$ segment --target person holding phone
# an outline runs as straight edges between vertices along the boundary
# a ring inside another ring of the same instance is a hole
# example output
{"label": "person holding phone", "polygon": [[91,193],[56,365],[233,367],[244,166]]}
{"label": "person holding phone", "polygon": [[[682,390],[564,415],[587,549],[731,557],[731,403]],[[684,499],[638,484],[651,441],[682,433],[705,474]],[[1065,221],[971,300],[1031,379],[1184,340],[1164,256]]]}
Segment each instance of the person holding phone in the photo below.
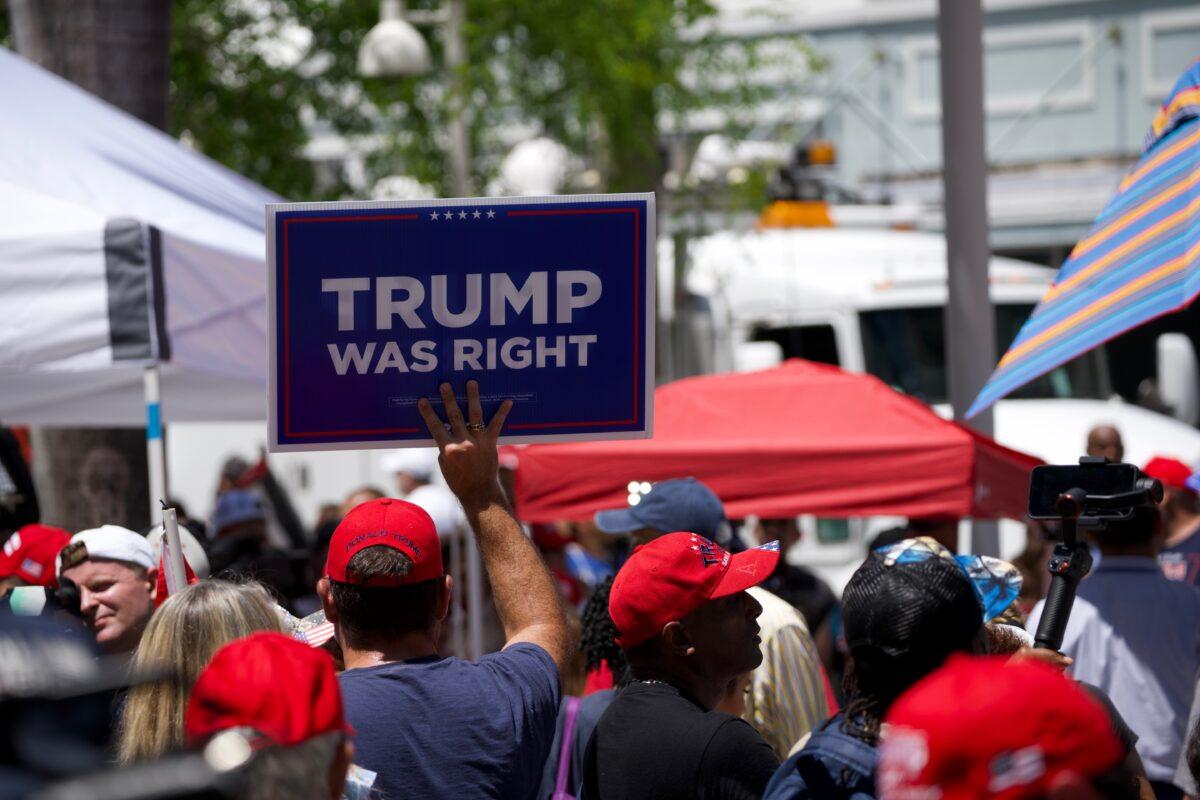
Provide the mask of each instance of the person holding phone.
{"label": "person holding phone", "polygon": [[[1164,577],[1156,559],[1162,544],[1161,518],[1156,506],[1137,506],[1129,519],[1109,519],[1102,528],[1079,530],[1092,538],[1103,557],[1090,576],[1079,584],[1075,601],[1065,632],[1061,652],[1073,659],[1072,677],[1103,689],[1138,737],[1137,749],[1158,799],[1183,797],[1183,791],[1173,782],[1186,737],[1186,725],[1200,667],[1200,590]],[[1025,626],[1030,633],[1036,633],[1046,601],[1037,603]]]}

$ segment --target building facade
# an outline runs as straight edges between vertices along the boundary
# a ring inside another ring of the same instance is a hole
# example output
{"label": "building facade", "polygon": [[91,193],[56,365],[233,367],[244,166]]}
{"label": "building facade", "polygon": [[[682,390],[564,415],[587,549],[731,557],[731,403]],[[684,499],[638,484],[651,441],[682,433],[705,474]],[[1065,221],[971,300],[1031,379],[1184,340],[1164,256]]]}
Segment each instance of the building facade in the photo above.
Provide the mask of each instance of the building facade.
{"label": "building facade", "polygon": [[[985,0],[984,52],[986,133],[990,168],[989,205],[995,250],[1057,266],[1084,233],[1131,163],[1138,157],[1148,124],[1177,77],[1200,53],[1200,4],[1179,0]],[[936,0],[722,0],[717,28],[722,35],[784,49],[803,41],[824,65],[822,70],[798,80],[772,75],[775,97],[763,121],[778,136],[818,136],[832,140],[839,150],[836,178],[869,198],[918,203],[929,210],[921,225],[940,227],[941,122]]]}

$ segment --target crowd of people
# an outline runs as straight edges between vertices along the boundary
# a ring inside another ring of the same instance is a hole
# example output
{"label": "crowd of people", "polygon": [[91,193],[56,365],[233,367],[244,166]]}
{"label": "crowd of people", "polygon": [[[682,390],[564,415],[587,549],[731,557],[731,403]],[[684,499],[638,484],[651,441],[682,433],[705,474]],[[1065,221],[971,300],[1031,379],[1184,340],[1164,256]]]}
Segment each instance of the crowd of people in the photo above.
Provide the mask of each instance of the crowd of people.
{"label": "crowd of people", "polygon": [[[1044,606],[1050,526],[1030,526],[1030,547],[1013,563],[956,552],[956,520],[922,519],[878,535],[839,597],[811,570],[785,558],[801,535],[794,519],[729,520],[717,495],[687,475],[655,484],[630,507],[599,512],[590,522],[525,528],[514,513],[505,487],[512,472],[496,445],[511,404],[484,420],[476,383],[469,382],[465,410],[443,385],[444,420],[423,400],[418,406],[439,453],[436,462],[408,454],[390,457],[400,497],[368,486],[322,511],[310,544],[298,552],[272,537],[270,507],[282,505],[285,528],[298,524],[275,488],[265,494],[251,485],[263,468],[228,464],[209,526],[185,518],[180,530],[190,585],[167,591],[161,529],[142,534],[113,524],[74,533],[35,523],[9,533],[0,558],[1,797],[44,797],[431,798],[615,799],[721,798],[930,800],[934,798],[1177,799],[1196,795],[1200,760],[1200,483],[1185,462],[1161,455],[1143,467],[1166,488],[1163,503],[1086,533],[1096,552],[1093,573],[1081,583],[1060,653],[1032,646]],[[482,561],[490,637],[486,655],[470,660],[448,622],[464,612],[455,569],[468,546]],[[1120,433],[1106,426],[1092,430],[1086,450],[1121,461]]]}

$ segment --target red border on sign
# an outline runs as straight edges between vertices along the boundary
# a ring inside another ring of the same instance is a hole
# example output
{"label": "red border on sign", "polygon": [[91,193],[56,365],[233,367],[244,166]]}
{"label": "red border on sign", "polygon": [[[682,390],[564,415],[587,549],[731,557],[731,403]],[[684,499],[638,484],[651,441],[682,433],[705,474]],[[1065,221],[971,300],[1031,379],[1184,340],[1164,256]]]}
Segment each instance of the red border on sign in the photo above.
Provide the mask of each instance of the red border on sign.
{"label": "red border on sign", "polygon": [[348,221],[374,221],[387,220],[410,221],[418,219],[418,214],[406,214],[402,215],[334,216],[329,217],[291,218],[283,220],[283,290],[284,344],[284,436],[297,438],[340,435],[363,435],[377,433],[415,433],[419,431],[417,427],[387,429],[365,430],[349,429],[330,431],[292,432],[290,422],[290,350],[289,293],[289,226],[294,223],[318,223]]}
{"label": "red border on sign", "polygon": [[[633,264],[634,308],[633,340],[634,344],[632,403],[631,418],[623,420],[549,422],[514,424],[507,425],[510,430],[564,427],[591,427],[636,424],[638,415],[639,389],[639,362],[641,306],[639,271],[640,267],[640,208],[635,207],[595,209],[531,209],[505,212],[508,217],[595,214],[632,213],[634,217],[634,260]],[[289,290],[289,227],[292,223],[396,220],[401,221],[413,221],[419,218],[418,214],[398,215],[340,216],[284,219],[283,224],[283,275],[284,375],[283,383],[284,407],[284,437],[312,437],[346,435],[398,434],[419,432],[418,428],[350,429],[327,431],[292,432],[291,428],[290,407],[290,349]]]}

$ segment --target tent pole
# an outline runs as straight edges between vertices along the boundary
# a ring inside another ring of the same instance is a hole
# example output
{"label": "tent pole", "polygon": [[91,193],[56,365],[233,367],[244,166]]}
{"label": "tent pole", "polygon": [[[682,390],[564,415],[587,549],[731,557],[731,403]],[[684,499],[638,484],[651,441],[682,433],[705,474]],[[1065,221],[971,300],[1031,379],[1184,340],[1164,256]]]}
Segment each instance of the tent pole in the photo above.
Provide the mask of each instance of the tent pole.
{"label": "tent pole", "polygon": [[147,459],[149,470],[149,489],[150,517],[151,521],[160,517],[162,512],[158,501],[167,499],[166,466],[164,443],[161,424],[159,368],[156,363],[145,368],[143,381],[146,410],[146,431]]}

